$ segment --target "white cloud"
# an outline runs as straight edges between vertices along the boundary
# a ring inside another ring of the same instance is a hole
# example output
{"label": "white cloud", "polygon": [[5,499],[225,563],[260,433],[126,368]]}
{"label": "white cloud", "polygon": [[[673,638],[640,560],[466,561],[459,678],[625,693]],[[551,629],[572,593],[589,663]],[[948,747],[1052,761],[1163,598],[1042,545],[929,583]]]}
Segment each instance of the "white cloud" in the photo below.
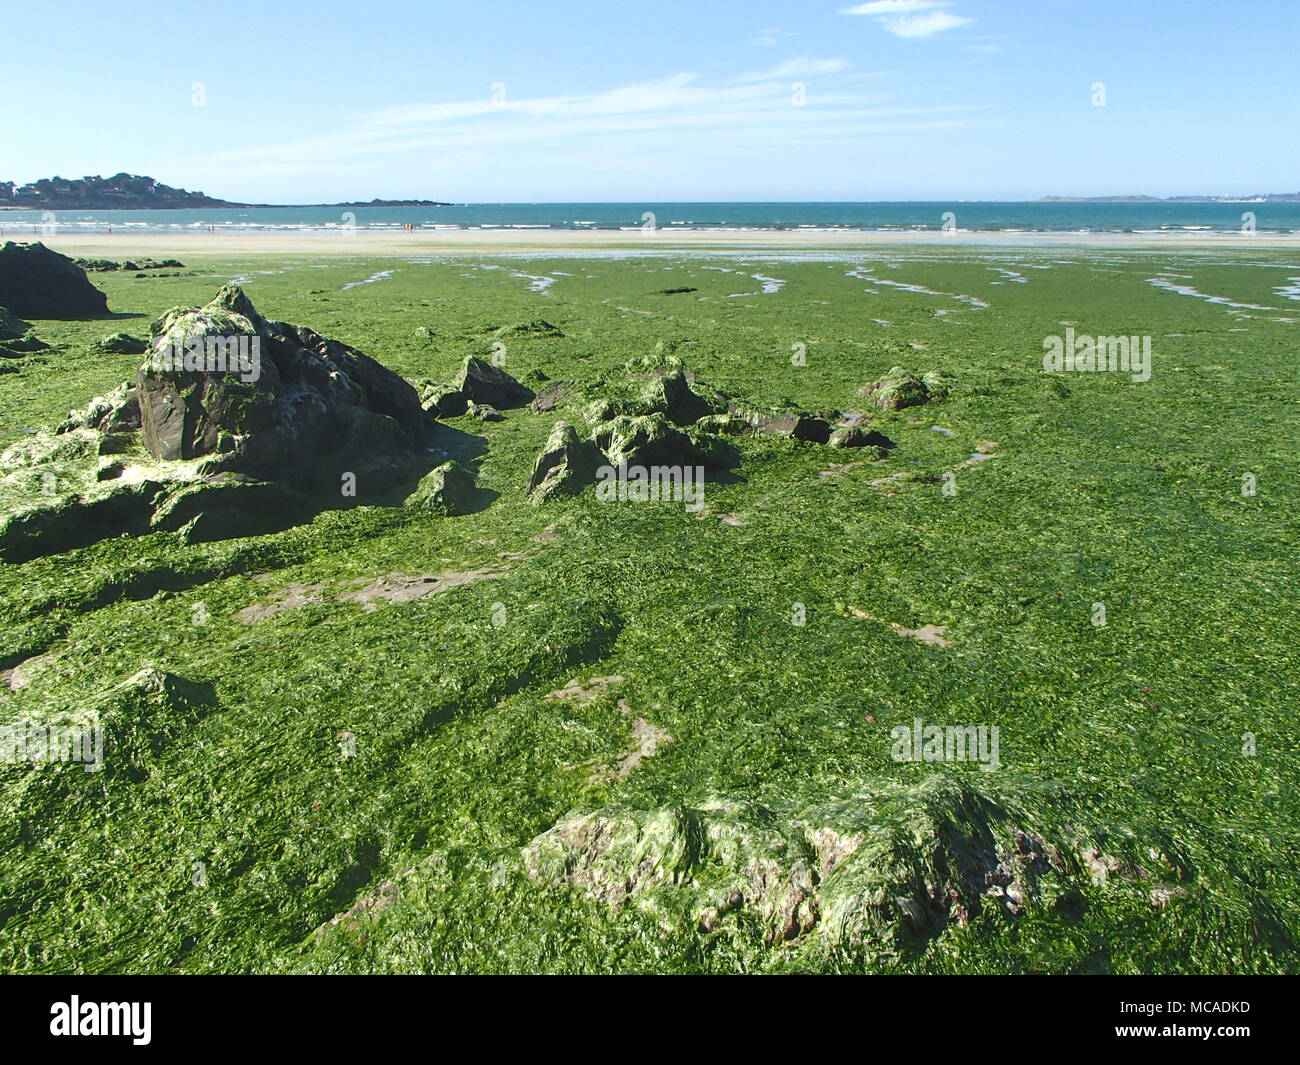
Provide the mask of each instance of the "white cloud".
{"label": "white cloud", "polygon": [[796,36],[796,34],[776,28],[761,30],[746,41],[746,45],[757,47],[769,47],[774,46],[789,38]]}
{"label": "white cloud", "polygon": [[808,77],[838,73],[848,68],[850,64],[843,58],[825,59],[815,59],[807,57],[794,57],[763,71],[742,74],[736,81],[743,82],[752,82],[782,80],[790,78]]}
{"label": "white cloud", "polygon": [[[226,174],[237,172],[319,173],[402,165],[444,170],[453,159],[479,159],[487,169],[515,166],[527,158],[530,166],[542,155],[579,157],[588,152],[618,158],[730,157],[769,150],[773,142],[836,154],[856,138],[965,127],[985,108],[966,104],[917,107],[890,107],[877,84],[867,91],[867,75],[837,72],[848,66],[845,60],[799,57],[775,66],[760,79],[705,85],[696,74],[681,73],[657,80],[590,93],[506,100],[495,104],[488,98],[400,106],[361,114],[335,127],[282,144],[228,148],[204,157],[202,164]],[[828,73],[827,81],[799,107],[793,103],[789,78],[812,70]]]}
{"label": "white cloud", "polygon": [[948,4],[942,0],[873,0],[840,10],[842,14],[872,17],[888,32],[901,38],[917,38],[926,37],[971,23],[972,19],[957,15],[947,10]]}
{"label": "white cloud", "polygon": [[862,15],[874,17],[878,16],[899,14],[931,9],[944,6],[939,0],[873,0],[873,2],[863,3],[841,10],[842,14]]}

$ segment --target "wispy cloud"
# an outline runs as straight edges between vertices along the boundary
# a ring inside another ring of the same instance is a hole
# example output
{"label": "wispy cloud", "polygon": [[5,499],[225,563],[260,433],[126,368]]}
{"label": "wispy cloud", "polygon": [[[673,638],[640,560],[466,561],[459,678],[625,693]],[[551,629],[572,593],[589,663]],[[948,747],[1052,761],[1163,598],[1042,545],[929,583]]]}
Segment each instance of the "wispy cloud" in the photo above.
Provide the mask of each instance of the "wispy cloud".
{"label": "wispy cloud", "polygon": [[[693,154],[711,156],[767,151],[775,139],[810,150],[818,144],[834,154],[856,137],[952,128],[969,124],[980,105],[894,106],[877,78],[873,85],[865,72],[849,72],[847,60],[797,57],[763,71],[719,84],[704,84],[696,73],[678,73],[661,79],[589,93],[501,100],[479,99],[406,105],[363,113],[341,122],[338,128],[280,144],[224,149],[201,160],[205,166],[253,172],[318,172],[324,165],[342,169],[408,164],[443,170],[450,160],[471,158],[500,166],[534,165],[541,155],[593,155],[607,167],[633,157],[679,161]],[[791,78],[814,73],[826,75],[801,107],[792,99]]]}
{"label": "wispy cloud", "polygon": [[745,43],[753,47],[771,47],[781,43],[785,40],[797,35],[778,28],[772,28],[760,31],[749,38]]}
{"label": "wispy cloud", "polygon": [[943,0],[872,0],[840,10],[842,14],[872,17],[889,33],[902,38],[917,38],[926,37],[971,23],[972,19],[958,15],[948,10],[949,4]]}
{"label": "wispy cloud", "polygon": [[751,72],[742,75],[735,81],[742,82],[752,82],[777,80],[833,74],[846,70],[850,65],[848,61],[842,58],[820,59],[805,57],[794,57],[763,71]]}

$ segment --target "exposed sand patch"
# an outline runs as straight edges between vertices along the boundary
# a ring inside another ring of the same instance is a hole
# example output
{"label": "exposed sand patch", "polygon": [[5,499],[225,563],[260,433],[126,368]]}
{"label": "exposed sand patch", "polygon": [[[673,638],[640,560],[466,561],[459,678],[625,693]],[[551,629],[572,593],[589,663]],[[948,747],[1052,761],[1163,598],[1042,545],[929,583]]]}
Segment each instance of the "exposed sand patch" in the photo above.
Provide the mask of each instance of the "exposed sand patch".
{"label": "exposed sand patch", "polygon": [[309,584],[294,583],[274,594],[272,602],[268,604],[253,604],[239,611],[237,617],[245,624],[251,625],[284,611],[315,603],[324,602],[323,592],[324,584]]}
{"label": "exposed sand patch", "polygon": [[336,602],[358,602],[366,612],[374,612],[383,601],[391,604],[409,602],[484,579],[495,579],[504,575],[504,569],[488,567],[479,569],[412,576],[396,573],[373,578],[364,577],[345,582],[350,587],[332,596],[325,595],[326,584],[291,584],[273,595],[269,604],[255,603],[239,611],[237,617],[245,624],[251,625],[281,612],[312,604],[321,604],[331,598]]}
{"label": "exposed sand patch", "polygon": [[466,571],[450,571],[435,575],[427,574],[413,577],[397,573],[374,579],[362,578],[349,582],[354,585],[359,583],[365,586],[341,593],[335,597],[340,601],[358,601],[367,612],[376,611],[380,600],[391,604],[408,602],[426,597],[453,588],[467,585],[482,579],[494,579],[502,576],[502,570],[486,568]]}
{"label": "exposed sand patch", "polygon": [[607,688],[624,681],[622,675],[593,676],[585,688],[578,677],[572,679],[562,688],[546,694],[547,699],[573,700],[579,705],[584,705],[599,697]]}
{"label": "exposed sand patch", "polygon": [[[632,725],[632,736],[635,746],[621,757],[612,771],[613,778],[624,779],[637,769],[645,758],[652,757],[660,747],[672,743],[675,739],[664,730],[659,728],[643,718],[636,718]],[[631,716],[632,712],[625,699],[619,699],[619,708],[625,717]]]}
{"label": "exposed sand patch", "polygon": [[950,641],[944,639],[946,626],[927,624],[916,629],[912,629],[895,622],[889,622],[850,605],[844,608],[851,616],[889,626],[896,634],[914,639],[932,646],[943,648],[950,646]]}
{"label": "exposed sand patch", "polygon": [[924,643],[941,648],[950,647],[950,642],[943,638],[947,627],[928,624],[916,629],[910,629],[896,623],[891,623],[891,627],[897,634],[910,637]]}

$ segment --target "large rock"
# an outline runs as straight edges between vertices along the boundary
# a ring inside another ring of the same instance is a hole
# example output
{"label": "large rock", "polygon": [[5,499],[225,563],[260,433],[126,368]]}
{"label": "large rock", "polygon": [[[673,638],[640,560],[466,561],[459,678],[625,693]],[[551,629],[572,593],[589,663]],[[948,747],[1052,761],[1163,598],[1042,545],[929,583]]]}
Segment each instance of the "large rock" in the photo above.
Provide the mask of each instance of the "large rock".
{"label": "large rock", "polygon": [[101,316],[108,313],[107,297],[90,283],[84,270],[67,257],[47,249],[42,243],[24,244],[5,242],[0,248],[0,303],[14,314],[24,318],[59,319]]}
{"label": "large rock", "polygon": [[701,418],[716,413],[715,405],[693,391],[687,377],[680,371],[675,370],[657,377],[643,390],[642,399],[652,411],[661,413],[677,426],[686,426],[694,424]]}
{"label": "large rock", "polygon": [[924,382],[901,367],[895,366],[882,378],[865,386],[858,390],[859,394],[873,403],[882,410],[893,411],[926,403],[929,398],[929,390]]}
{"label": "large rock", "polygon": [[[761,409],[744,403],[731,403],[728,412],[733,418],[741,418],[757,433],[825,444],[829,440],[831,429],[829,422],[824,418],[798,410]],[[726,427],[719,427],[724,431],[728,431]]]}
{"label": "large rock", "polygon": [[479,357],[471,356],[466,359],[458,377],[454,383],[467,399],[501,409],[523,406],[534,398],[534,392],[501,369]]}
{"label": "large rock", "polygon": [[607,456],[611,465],[671,466],[690,465],[715,466],[723,460],[724,452],[710,446],[700,446],[695,438],[670,423],[663,415],[657,413],[643,416],[621,416],[595,427],[592,440]]}
{"label": "large rock", "polygon": [[442,464],[431,471],[421,480],[416,490],[405,502],[406,506],[447,516],[462,515],[473,510],[477,491],[473,474],[452,460]]}
{"label": "large rock", "polygon": [[[359,493],[388,491],[419,456],[424,430],[420,397],[408,382],[358,350],[304,328],[263,319],[238,287],[225,286],[205,308],[174,308],[152,326],[151,353],[137,372],[136,385],[145,447],[155,458],[171,460],[213,456],[211,471],[231,470],[303,489],[337,486],[346,474],[354,475]],[[179,368],[159,358],[161,352],[176,351],[178,344],[187,356]],[[201,342],[204,360],[200,365],[190,353],[195,341]],[[238,346],[242,363],[227,353]]]}
{"label": "large rock", "polygon": [[581,441],[572,425],[561,420],[555,424],[540,454],[536,459],[527,484],[527,491],[533,502],[540,502],[556,496],[577,494],[585,486],[595,482],[596,469],[602,458],[592,443]]}

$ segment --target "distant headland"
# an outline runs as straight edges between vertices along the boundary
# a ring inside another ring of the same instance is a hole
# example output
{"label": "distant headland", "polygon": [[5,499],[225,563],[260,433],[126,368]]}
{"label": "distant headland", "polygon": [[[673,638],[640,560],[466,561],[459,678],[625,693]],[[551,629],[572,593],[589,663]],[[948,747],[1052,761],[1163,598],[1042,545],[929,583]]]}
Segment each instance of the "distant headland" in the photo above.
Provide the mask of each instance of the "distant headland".
{"label": "distant headland", "polygon": [[436,207],[453,205],[431,200],[392,200],[378,199],[328,204],[266,204],[233,202],[207,196],[203,193],[167,186],[150,177],[120,173],[107,178],[94,175],[76,179],[65,179],[57,176],[23,185],[10,181],[0,181],[0,209],[105,210],[152,210],[198,208],[231,209],[250,209],[280,207]]}

